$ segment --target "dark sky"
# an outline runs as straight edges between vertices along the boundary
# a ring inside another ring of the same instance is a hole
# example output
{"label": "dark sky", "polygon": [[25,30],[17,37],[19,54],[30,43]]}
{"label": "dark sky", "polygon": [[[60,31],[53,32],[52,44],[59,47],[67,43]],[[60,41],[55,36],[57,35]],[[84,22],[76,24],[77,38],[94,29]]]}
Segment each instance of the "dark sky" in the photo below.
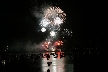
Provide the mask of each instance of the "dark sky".
{"label": "dark sky", "polygon": [[0,24],[0,39],[1,45],[11,44],[16,40],[22,41],[26,41],[30,40],[36,42],[34,41],[38,42],[44,39],[45,36],[47,36],[46,34],[38,33],[37,30],[38,26],[38,22],[36,18],[32,15],[31,10],[35,5],[41,6],[42,4],[46,3],[51,3],[51,1],[53,5],[56,5],[60,7],[67,15],[67,19],[65,25],[65,27],[71,28],[73,31],[73,40],[85,41],[85,42],[90,40],[97,39],[99,39],[95,42],[104,42],[108,40],[107,30],[107,25],[105,17],[104,18],[106,10],[105,7],[106,4],[105,4],[101,2],[86,0],[88,1],[76,0],[51,0],[53,1],[47,0],[44,1],[40,0],[6,0],[2,0],[0,3],[0,15],[1,19]]}

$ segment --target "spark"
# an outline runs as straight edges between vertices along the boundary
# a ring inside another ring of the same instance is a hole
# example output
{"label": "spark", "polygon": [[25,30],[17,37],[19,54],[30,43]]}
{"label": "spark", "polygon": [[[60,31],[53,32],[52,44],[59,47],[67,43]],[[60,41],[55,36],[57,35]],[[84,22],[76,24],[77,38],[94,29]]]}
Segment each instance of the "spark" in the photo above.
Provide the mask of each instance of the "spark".
{"label": "spark", "polygon": [[57,17],[54,19],[55,25],[58,25],[64,22],[58,17]]}
{"label": "spark", "polygon": [[54,31],[51,31],[50,34],[50,36],[55,36],[56,35]]}
{"label": "spark", "polygon": [[[72,36],[72,32],[73,33],[71,29],[63,29],[63,31],[61,31],[61,35],[64,36]],[[63,38],[64,38],[64,37],[63,36]]]}
{"label": "spark", "polygon": [[63,41],[57,41],[53,44],[56,46],[60,46],[63,45]]}
{"label": "spark", "polygon": [[47,19],[42,19],[40,25],[43,27],[49,26],[47,25],[50,24],[50,21]]}
{"label": "spark", "polygon": [[47,30],[44,28],[42,28],[41,31],[44,32]]}

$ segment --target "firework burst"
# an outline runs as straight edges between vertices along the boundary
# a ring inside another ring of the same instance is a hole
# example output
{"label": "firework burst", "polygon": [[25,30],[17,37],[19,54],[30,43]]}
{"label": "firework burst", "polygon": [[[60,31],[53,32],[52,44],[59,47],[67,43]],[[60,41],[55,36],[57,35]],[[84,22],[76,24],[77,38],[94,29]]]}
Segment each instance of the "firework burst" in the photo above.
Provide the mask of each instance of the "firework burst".
{"label": "firework burst", "polygon": [[61,24],[65,21],[66,17],[66,14],[63,12],[65,11],[63,11],[58,7],[54,6],[56,7],[51,6],[49,7],[42,12],[44,13],[41,21],[40,22],[40,26],[48,29],[49,30],[58,30],[59,29]]}

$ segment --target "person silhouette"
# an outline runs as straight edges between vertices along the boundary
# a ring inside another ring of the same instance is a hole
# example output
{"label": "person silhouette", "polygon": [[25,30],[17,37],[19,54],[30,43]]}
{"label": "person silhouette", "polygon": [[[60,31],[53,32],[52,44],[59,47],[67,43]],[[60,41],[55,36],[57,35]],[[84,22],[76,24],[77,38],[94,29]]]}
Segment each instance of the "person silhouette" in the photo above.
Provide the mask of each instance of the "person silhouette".
{"label": "person silhouette", "polygon": [[52,63],[53,62],[47,62],[47,63],[49,67]]}
{"label": "person silhouette", "polygon": [[50,69],[48,69],[47,72],[50,72]]}

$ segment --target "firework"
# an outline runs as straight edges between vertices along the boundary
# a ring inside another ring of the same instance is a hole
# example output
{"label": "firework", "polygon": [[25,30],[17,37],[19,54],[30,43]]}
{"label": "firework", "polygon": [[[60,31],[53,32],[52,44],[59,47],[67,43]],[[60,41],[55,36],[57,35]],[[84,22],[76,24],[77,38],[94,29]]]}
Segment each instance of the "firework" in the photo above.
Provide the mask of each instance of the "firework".
{"label": "firework", "polygon": [[56,7],[50,6],[52,7],[47,7],[49,8],[45,10],[44,13],[44,17],[51,20],[52,19],[56,18],[57,17],[58,17],[62,20],[64,20],[66,15],[60,8],[55,6]]}
{"label": "firework", "polygon": [[52,7],[49,7],[42,12],[44,13],[41,21],[40,20],[40,25],[41,27],[45,27],[49,30],[56,30],[61,27],[59,26],[64,22],[66,18],[66,14],[58,7],[54,6],[56,7],[50,6]]}
{"label": "firework", "polygon": [[54,43],[54,46],[59,46],[63,45],[63,41],[59,41],[61,40],[57,41]]}
{"label": "firework", "polygon": [[63,29],[60,33],[63,38],[66,36],[67,37],[72,37],[72,33],[73,33],[71,29]]}
{"label": "firework", "polygon": [[59,34],[58,34],[61,29],[62,28],[60,28],[63,23],[64,23],[66,18],[66,13],[65,15],[64,11],[63,11],[58,7],[54,6],[50,6],[42,10],[43,14],[42,13],[41,19],[39,24],[41,28],[41,31],[44,32],[47,30],[48,30],[49,34],[48,38],[42,43],[42,47],[46,50],[50,50],[54,51],[58,48],[56,47],[63,45],[63,41],[58,40],[58,38],[57,38]]}
{"label": "firework", "polygon": [[49,50],[49,49],[53,50],[53,51],[57,49],[57,47],[59,47],[63,45],[63,41],[59,40],[53,42],[49,41],[45,41],[42,45],[43,46],[45,50]]}

